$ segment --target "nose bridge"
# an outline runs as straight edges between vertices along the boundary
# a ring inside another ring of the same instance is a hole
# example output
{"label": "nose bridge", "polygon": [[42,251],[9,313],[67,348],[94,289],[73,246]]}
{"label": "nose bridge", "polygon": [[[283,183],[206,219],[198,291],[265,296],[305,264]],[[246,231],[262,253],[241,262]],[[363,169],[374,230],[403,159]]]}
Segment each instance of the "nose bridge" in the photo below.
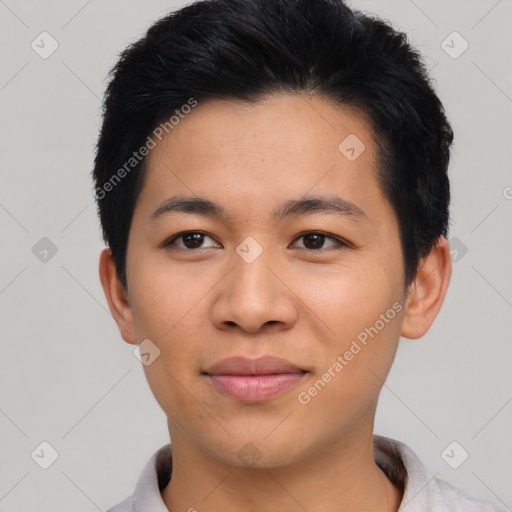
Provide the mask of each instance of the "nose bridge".
{"label": "nose bridge", "polygon": [[216,324],[236,323],[245,330],[254,332],[261,328],[265,323],[278,322],[289,325],[293,320],[296,313],[294,305],[287,288],[276,275],[277,271],[275,255],[271,249],[264,248],[262,244],[249,236],[239,244],[233,257],[234,268],[228,275],[222,291],[214,310]]}
{"label": "nose bridge", "polygon": [[247,237],[236,247],[236,255],[234,255],[235,268],[234,277],[232,284],[235,288],[235,293],[240,294],[242,299],[246,294],[250,294],[255,302],[262,302],[261,306],[268,303],[276,293],[274,280],[276,279],[269,268],[275,259],[270,249],[252,237]]}

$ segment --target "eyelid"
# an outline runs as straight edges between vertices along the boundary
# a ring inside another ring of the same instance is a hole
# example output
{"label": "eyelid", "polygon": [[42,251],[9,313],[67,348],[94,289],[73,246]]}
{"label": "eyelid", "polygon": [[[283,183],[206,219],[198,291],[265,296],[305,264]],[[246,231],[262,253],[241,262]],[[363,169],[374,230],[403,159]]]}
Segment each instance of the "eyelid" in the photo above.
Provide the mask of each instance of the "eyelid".
{"label": "eyelid", "polygon": [[[292,243],[301,238],[311,234],[318,234],[323,236],[327,239],[334,240],[339,246],[349,248],[355,248],[354,244],[343,238],[339,236],[325,231],[319,230],[309,230],[300,233],[297,235]],[[320,249],[314,250],[316,249],[298,248],[313,252],[320,252],[328,250],[326,249]]]}
{"label": "eyelid", "polygon": [[[318,234],[323,236],[327,239],[334,240],[338,246],[334,248],[355,248],[355,245],[344,238],[322,230],[308,230],[300,233],[295,237],[291,244],[304,237],[311,234]],[[174,234],[163,242],[162,247],[165,248],[173,245],[175,241],[187,234],[194,233],[194,234],[198,233],[213,240],[217,243],[219,243],[213,236],[208,233],[201,230],[187,230]],[[302,248],[297,248],[306,251],[321,253],[327,251],[329,248],[314,249]],[[210,248],[211,247],[203,247],[192,249],[176,247],[178,250],[182,250],[188,252],[192,252]]]}
{"label": "eyelid", "polygon": [[[196,234],[198,233],[203,235],[213,240],[217,243],[219,243],[214,237],[206,232],[199,230],[186,230],[181,232],[177,233],[164,241],[162,245],[163,248],[173,245],[175,241],[190,233]],[[203,249],[208,249],[202,247],[195,249],[189,249],[187,248],[183,249],[179,247],[176,249],[190,252],[197,251]]]}

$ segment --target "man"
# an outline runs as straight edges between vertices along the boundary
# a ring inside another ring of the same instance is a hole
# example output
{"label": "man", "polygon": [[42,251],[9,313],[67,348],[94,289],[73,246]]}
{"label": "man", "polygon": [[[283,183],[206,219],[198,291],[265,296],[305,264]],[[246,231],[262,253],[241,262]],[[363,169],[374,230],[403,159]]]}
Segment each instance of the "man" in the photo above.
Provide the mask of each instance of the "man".
{"label": "man", "polygon": [[184,8],[161,19],[124,52],[114,68],[106,96],[94,172],[96,196],[106,247],[100,258],[100,277],[107,300],[124,341],[138,346],[150,388],[167,416],[171,443],[152,455],[132,495],[110,511],[373,511],[497,511],[497,507],[468,496],[442,480],[431,479],[418,457],[405,444],[372,434],[379,393],[392,364],[400,337],[419,338],[427,332],[443,303],[451,272],[447,233],[450,194],[447,172],[453,133],[418,55],[404,36],[380,20],[352,11],[339,0],[206,0]]}

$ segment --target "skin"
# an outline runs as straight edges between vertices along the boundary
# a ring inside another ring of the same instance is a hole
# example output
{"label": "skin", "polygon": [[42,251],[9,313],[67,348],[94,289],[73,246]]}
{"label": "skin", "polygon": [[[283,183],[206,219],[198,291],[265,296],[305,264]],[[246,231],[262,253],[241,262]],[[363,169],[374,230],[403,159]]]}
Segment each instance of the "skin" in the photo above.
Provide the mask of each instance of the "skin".
{"label": "skin", "polygon": [[[127,292],[121,285],[108,247],[100,255],[100,277],[111,312],[126,343],[137,344],[148,337],[162,352],[144,371],[154,396],[167,415],[173,453],[173,478],[161,494],[169,510],[231,511],[398,511],[403,491],[393,485],[375,463],[372,442],[374,420],[379,392],[394,360],[400,336],[417,339],[426,333],[442,305],[451,272],[448,243],[442,236],[429,255],[421,261],[415,281],[406,285],[397,218],[378,185],[375,170],[375,148],[371,128],[361,114],[339,108],[324,98],[295,94],[272,95],[254,104],[220,100],[201,101],[148,155],[148,174],[134,211],[127,249]],[[250,405],[227,397],[213,388],[201,372],[214,363],[237,354],[253,358],[263,355],[279,355],[309,372],[301,382],[269,400]],[[395,304],[403,307],[308,404],[299,403],[298,394],[309,389],[350,346],[359,334]],[[319,212],[274,220],[270,213],[288,199],[335,194],[364,210],[364,216]],[[162,202],[174,195],[209,198],[227,209],[230,219],[172,212],[150,223],[149,218]],[[349,134],[355,134],[367,147],[359,157],[350,162],[337,148]],[[258,258],[249,264],[235,250],[246,237],[253,237],[263,249]],[[206,231],[198,250],[180,238],[167,248],[164,243],[182,231]],[[349,246],[338,245],[335,239],[325,238],[323,245],[301,235],[305,231],[325,232],[350,242]],[[237,454],[249,442],[257,448],[260,459],[244,464]]]}

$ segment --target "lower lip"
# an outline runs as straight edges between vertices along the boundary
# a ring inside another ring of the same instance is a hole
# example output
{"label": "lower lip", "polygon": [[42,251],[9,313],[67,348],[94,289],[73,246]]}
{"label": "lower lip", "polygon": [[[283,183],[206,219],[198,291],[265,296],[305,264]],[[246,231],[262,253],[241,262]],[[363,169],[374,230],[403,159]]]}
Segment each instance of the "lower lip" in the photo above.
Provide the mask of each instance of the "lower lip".
{"label": "lower lip", "polygon": [[250,402],[258,402],[269,399],[296,384],[306,375],[302,372],[299,373],[290,373],[259,375],[206,375],[216,389],[229,397],[239,401]]}

